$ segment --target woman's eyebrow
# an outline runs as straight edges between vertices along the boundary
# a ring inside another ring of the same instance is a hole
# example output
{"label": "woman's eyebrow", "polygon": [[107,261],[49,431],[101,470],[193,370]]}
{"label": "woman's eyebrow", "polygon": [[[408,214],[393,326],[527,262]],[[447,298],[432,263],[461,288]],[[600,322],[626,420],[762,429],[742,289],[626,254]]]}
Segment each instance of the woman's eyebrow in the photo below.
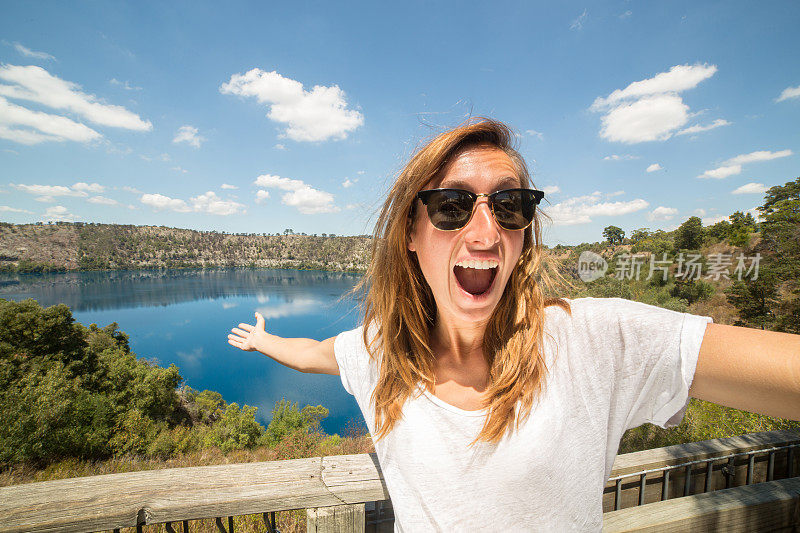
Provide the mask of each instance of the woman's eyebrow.
{"label": "woman's eyebrow", "polygon": [[[438,188],[452,188],[470,190],[473,185],[471,181],[455,178],[451,179],[445,179],[438,186]],[[507,176],[498,181],[495,185],[495,190],[501,190],[507,188],[517,188],[521,186],[521,182],[517,177]]]}

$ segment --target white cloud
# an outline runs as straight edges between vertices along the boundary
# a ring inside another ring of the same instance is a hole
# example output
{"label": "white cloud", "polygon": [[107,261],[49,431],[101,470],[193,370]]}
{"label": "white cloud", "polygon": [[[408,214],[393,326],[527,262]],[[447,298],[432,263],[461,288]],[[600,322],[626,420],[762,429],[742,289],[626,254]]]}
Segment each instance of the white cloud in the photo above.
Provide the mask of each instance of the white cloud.
{"label": "white cloud", "polygon": [[179,128],[175,135],[172,142],[175,143],[179,143],[184,142],[196,148],[200,147],[201,143],[205,141],[206,139],[198,134],[198,128],[188,125],[184,125]]}
{"label": "white cloud", "polygon": [[123,186],[122,189],[124,191],[136,194],[140,194],[143,192],[133,187],[127,186]]}
{"label": "white cloud", "polygon": [[546,186],[541,189],[546,195],[559,193],[560,191],[560,187],[556,185],[549,185],[551,186]]}
{"label": "white cloud", "polygon": [[573,20],[570,26],[570,30],[577,31],[581,30],[585,21],[587,17],[587,11],[588,10],[584,9],[583,13]]}
{"label": "white cloud", "polygon": [[143,204],[150,206],[157,210],[163,210],[167,209],[179,212],[189,212],[191,209],[184,200],[178,199],[174,199],[157,193],[155,194],[143,194],[140,200]]}
{"label": "white cloud", "polygon": [[602,119],[601,137],[610,141],[628,143],[635,143],[668,139],[687,123],[690,117],[689,108],[677,93],[693,88],[716,73],[717,69],[715,65],[698,64],[694,65],[675,65],[667,72],[662,72],[651,78],[631,83],[623,89],[617,89],[606,97],[597,97],[589,110],[606,113]]}
{"label": "white cloud", "polygon": [[694,65],[675,65],[667,72],[662,72],[651,78],[631,83],[624,89],[617,89],[605,98],[598,97],[592,105],[592,110],[597,110],[611,106],[623,100],[636,99],[646,96],[671,93],[677,93],[694,88],[700,83],[713,76],[718,71],[715,65],[698,64]]}
{"label": "white cloud", "polygon": [[761,194],[765,193],[769,188],[763,184],[759,183],[752,182],[741,186],[732,191],[732,194]]}
{"label": "white cloud", "polygon": [[678,212],[678,209],[669,207],[659,206],[649,213],[647,218],[651,221],[664,221],[672,219]]}
{"label": "white cloud", "polygon": [[97,183],[93,183],[89,184],[84,182],[80,182],[73,184],[72,189],[76,191],[88,193],[101,193],[105,191],[105,187]]}
{"label": "white cloud", "polygon": [[333,204],[334,198],[332,194],[309,187],[306,187],[292,192],[287,193],[282,196],[282,203],[295,207],[303,214],[313,214],[338,212],[340,209]]}
{"label": "white cloud", "polygon": [[334,205],[334,196],[330,193],[313,188],[302,181],[266,174],[257,177],[253,184],[265,188],[276,188],[287,192],[280,197],[283,204],[295,207],[303,214],[312,214],[337,212],[341,209]]}
{"label": "white cloud", "polygon": [[32,101],[53,108],[72,112],[96,124],[138,131],[152,131],[152,124],[148,121],[143,120],[136,114],[120,106],[100,103],[96,96],[81,92],[78,84],[60,79],[39,66],[0,65],[0,79],[14,85],[0,85],[0,95],[10,98]]}
{"label": "white cloud", "polygon": [[553,219],[555,225],[570,225],[588,223],[592,222],[592,216],[619,216],[642,210],[648,207],[649,203],[642,199],[636,199],[629,201],[605,202],[601,201],[604,195],[599,190],[591,194],[570,198],[549,208],[546,213]]}
{"label": "white cloud", "polygon": [[624,190],[620,190],[618,191],[613,192],[609,193],[606,193],[606,198],[609,198],[622,195],[624,194]]}
{"label": "white cloud", "polygon": [[800,97],[800,86],[795,87],[788,87],[782,91],[780,95],[776,100],[776,102],[780,102],[785,100],[792,99]]}
{"label": "white cloud", "polygon": [[769,151],[757,151],[736,156],[730,159],[725,163],[729,164],[743,164],[771,160],[786,157],[793,155],[792,151],[787,149],[775,152]]}
{"label": "white cloud", "polygon": [[204,194],[194,197],[190,199],[191,204],[194,211],[223,216],[226,216],[244,212],[244,205],[231,200],[223,200],[216,195],[213,191],[209,191]]}
{"label": "white cloud", "polygon": [[55,57],[47,53],[34,51],[26,47],[19,43],[15,42],[13,46],[19,53],[27,57],[44,60],[55,60]]}
{"label": "white cloud", "polygon": [[738,165],[731,165],[723,166],[713,169],[705,171],[702,175],[698,176],[698,178],[702,178],[723,179],[733,175],[739,175],[742,171],[742,166],[737,164]]}
{"label": "white cloud", "polygon": [[8,206],[0,205],[0,212],[16,212],[21,213],[32,214],[32,212],[24,209],[21,209]]}
{"label": "white cloud", "polygon": [[363,170],[360,170],[356,172],[358,173],[356,174],[361,175],[363,175],[367,172]]}
{"label": "white cloud", "polygon": [[653,172],[658,171],[663,169],[660,164],[656,163],[653,163],[647,167],[646,172],[650,173]]}
{"label": "white cloud", "polygon": [[71,197],[84,197],[88,196],[87,192],[79,190],[74,190],[67,186],[55,185],[43,185],[35,184],[31,185],[10,183],[10,186],[18,190],[35,196],[37,201],[48,202],[54,201],[54,197],[64,196]]}
{"label": "white cloud", "polygon": [[267,105],[269,109],[267,116],[271,120],[288,126],[282,135],[296,141],[324,141],[330,139],[345,139],[348,133],[356,129],[364,123],[363,115],[359,111],[348,109],[345,94],[336,84],[329,87],[316,85],[309,91],[304,90],[302,83],[282,76],[275,71],[267,72],[254,68],[244,74],[234,74],[228,83],[224,83],[219,89],[221,93],[256,98],[259,103]]}
{"label": "white cloud", "polygon": [[609,161],[631,160],[635,160],[640,158],[637,156],[626,154],[621,155],[615,154],[604,157],[604,160]]}
{"label": "white cloud", "polygon": [[349,188],[353,186],[354,184],[358,182],[358,178],[351,180],[348,178],[340,185],[344,188]]}
{"label": "white cloud", "polygon": [[543,135],[542,133],[532,129],[530,129],[526,130],[526,132],[529,136],[536,137],[540,140],[543,140]]}
{"label": "white cloud", "polygon": [[724,215],[713,215],[715,216],[703,217],[701,220],[702,224],[705,226],[713,225],[719,222],[728,220],[728,217]]}
{"label": "white cloud", "polygon": [[757,151],[746,154],[741,154],[725,161],[720,167],[706,171],[697,178],[704,178],[723,179],[733,175],[739,175],[742,171],[742,165],[755,162],[766,161],[786,157],[793,155],[792,151],[787,149],[775,152],[769,151]]}
{"label": "white cloud", "polygon": [[286,150],[286,146],[282,144],[279,143],[274,146],[275,149],[283,151]]}
{"label": "white cloud", "polygon": [[632,11],[628,10],[618,16],[620,19],[624,19],[628,18],[632,15]]}
{"label": "white cloud", "polygon": [[225,189],[234,190],[238,189],[238,186],[233,185],[225,183],[223,183],[220,187],[221,189]]}
{"label": "white cloud", "polygon": [[707,125],[695,125],[684,129],[679,131],[674,135],[684,135],[698,133],[708,131],[719,127],[726,126],[732,124],[728,121],[723,119],[718,119]]}
{"label": "white cloud", "polygon": [[90,203],[104,205],[120,205],[117,201],[106,197],[100,196],[94,196],[86,200]]}
{"label": "white cloud", "polygon": [[120,86],[126,90],[133,91],[137,91],[142,90],[143,87],[133,86],[127,81],[122,82],[114,78],[108,81],[113,85]]}
{"label": "white cloud", "polygon": [[[0,138],[10,140],[21,144],[32,145],[44,142],[60,142],[64,141],[89,142],[99,139],[103,136],[89,127],[65,117],[27,109],[9,102],[0,96]],[[6,86],[0,85],[0,89]]]}
{"label": "white cloud", "polygon": [[77,217],[77,216],[69,212],[67,208],[63,206],[58,205],[47,208],[44,215],[46,219],[54,221],[74,221]]}
{"label": "white cloud", "polygon": [[693,214],[699,217],[702,217],[706,215],[706,213],[705,209],[701,208],[700,208],[693,210]]}
{"label": "white cloud", "polygon": [[264,201],[270,197],[269,191],[263,190],[258,190],[256,194],[256,203],[263,203]]}
{"label": "white cloud", "polygon": [[197,212],[225,216],[240,213],[244,213],[244,205],[230,200],[221,200],[212,190],[198,196],[190,198],[188,203],[181,199],[175,199],[159,194],[143,194],[140,200],[140,202],[157,210],[163,210],[167,209],[182,213],[189,212]]}
{"label": "white cloud", "polygon": [[689,108],[678,95],[671,94],[642,98],[632,103],[623,103],[610,110],[602,119],[601,137],[610,141],[630,144],[668,139],[674,131],[683,126],[689,119]]}
{"label": "white cloud", "polygon": [[188,171],[179,166],[174,166],[176,167],[172,167],[171,170],[182,173],[187,173]]}

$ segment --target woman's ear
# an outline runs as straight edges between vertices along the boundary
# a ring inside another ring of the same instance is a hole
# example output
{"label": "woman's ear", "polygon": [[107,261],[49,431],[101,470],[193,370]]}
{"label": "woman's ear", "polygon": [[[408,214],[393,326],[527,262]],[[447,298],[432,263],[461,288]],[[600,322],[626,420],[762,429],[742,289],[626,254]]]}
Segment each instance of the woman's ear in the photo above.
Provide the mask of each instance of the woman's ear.
{"label": "woman's ear", "polygon": [[408,250],[412,252],[416,252],[416,248],[414,244],[414,240],[413,236],[414,230],[414,219],[416,214],[416,210],[414,205],[412,203],[412,208],[409,214],[407,221],[407,226],[406,230],[407,236],[407,244]]}

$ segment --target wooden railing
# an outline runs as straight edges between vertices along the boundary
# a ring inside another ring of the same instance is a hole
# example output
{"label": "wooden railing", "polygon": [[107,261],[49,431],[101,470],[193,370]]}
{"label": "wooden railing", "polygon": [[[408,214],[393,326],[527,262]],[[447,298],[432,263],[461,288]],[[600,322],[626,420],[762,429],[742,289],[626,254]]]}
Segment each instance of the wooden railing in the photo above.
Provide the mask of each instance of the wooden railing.
{"label": "wooden railing", "polygon": [[[365,531],[365,504],[390,498],[374,453],[356,455],[145,471],[42,482],[0,488],[0,531],[39,532],[79,532],[108,530],[162,523],[170,524],[205,518],[222,518],[216,522],[222,530],[228,522],[227,517],[307,508],[308,531]],[[727,524],[725,516],[747,515],[746,507],[773,517],[784,516],[783,523],[795,519],[786,509],[800,508],[800,478],[790,478],[800,473],[800,453],[789,454],[787,446],[800,443],[800,431],[775,431],[669,447],[618,456],[610,476],[631,475],[633,482],[609,482],[604,493],[605,527],[608,531],[637,531],[637,517],[650,520],[641,527],[653,527],[653,510],[660,509],[658,517],[680,516],[685,526],[696,518],[706,531],[714,524]],[[642,486],[638,472],[682,465],[688,462],[725,457],[744,452],[742,461],[723,459],[718,466],[713,463],[707,483],[708,467],[690,469],[691,496],[683,497],[680,491],[686,485],[677,473],[672,476],[651,475]],[[787,450],[785,454],[774,453],[772,459],[749,460],[746,453],[765,448]],[[742,472],[752,466],[752,486],[743,487],[748,477]],[[666,495],[675,499],[662,501],[664,479],[670,479]],[[774,482],[766,483],[771,464]],[[640,500],[647,504],[647,512],[636,506]],[[698,494],[710,483],[713,492]],[[616,501],[620,501],[619,510],[613,511]]]}

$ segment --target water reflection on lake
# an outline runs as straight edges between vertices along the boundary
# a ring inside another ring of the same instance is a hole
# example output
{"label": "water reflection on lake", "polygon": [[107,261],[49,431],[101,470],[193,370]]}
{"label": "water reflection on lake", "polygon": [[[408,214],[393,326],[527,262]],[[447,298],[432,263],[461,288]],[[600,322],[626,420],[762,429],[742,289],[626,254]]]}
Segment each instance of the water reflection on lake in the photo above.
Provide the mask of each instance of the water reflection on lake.
{"label": "water reflection on lake", "polygon": [[355,301],[346,295],[360,279],[356,274],[313,271],[239,269],[220,270],[184,270],[85,272],[47,274],[3,275],[0,279],[0,298],[19,300],[33,297],[44,307],[64,302],[71,308],[76,320],[86,325],[93,323],[103,326],[113,322],[130,335],[132,350],[141,357],[155,360],[162,366],[176,363],[188,385],[198,390],[211,389],[220,392],[227,401],[259,407],[258,418],[266,424],[275,401],[285,398],[300,404],[321,404],[330,409],[330,416],[322,424],[329,433],[342,432],[349,419],[364,424],[354,399],[343,390],[338,377],[304,374],[290,370],[257,353],[245,353],[227,345],[229,329],[240,322],[253,322],[256,309],[265,316],[267,330],[281,336],[306,337],[321,340],[357,326],[358,318]]}

